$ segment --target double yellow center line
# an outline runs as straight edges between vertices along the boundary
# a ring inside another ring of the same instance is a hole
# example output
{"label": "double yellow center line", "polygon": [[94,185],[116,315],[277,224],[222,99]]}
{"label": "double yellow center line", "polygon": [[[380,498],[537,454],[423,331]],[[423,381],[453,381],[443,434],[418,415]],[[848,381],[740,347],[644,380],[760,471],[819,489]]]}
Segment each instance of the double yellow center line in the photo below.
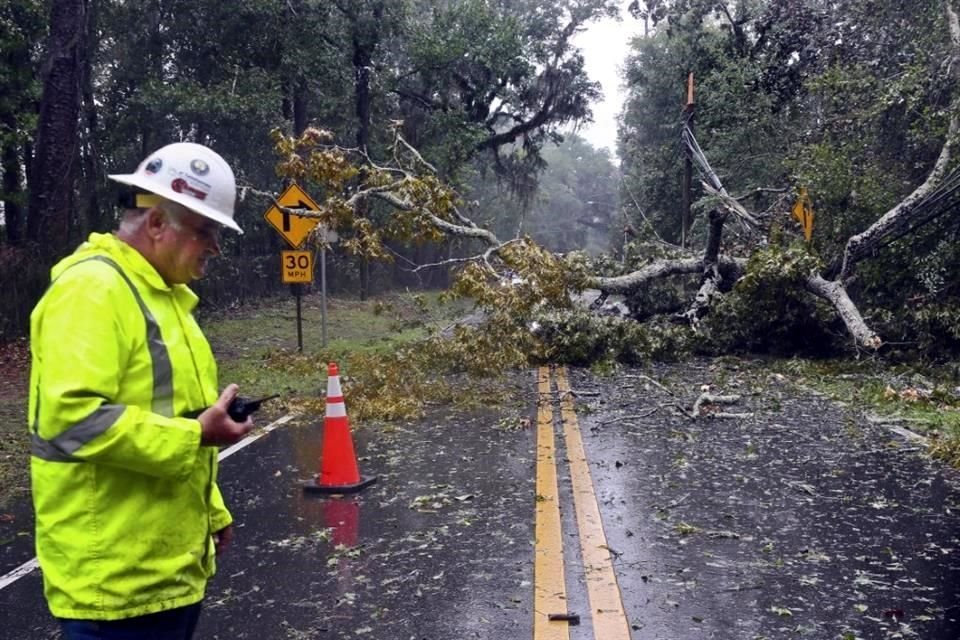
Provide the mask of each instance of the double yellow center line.
{"label": "double yellow center line", "polygon": [[[566,593],[554,429],[554,397],[551,391],[551,370],[542,366],[538,371],[537,456],[534,591],[534,640],[569,640],[569,620],[563,618],[569,615]],[[556,386],[560,397],[560,418],[562,422],[573,490],[574,503],[594,638],[598,640],[630,640],[630,631],[606,539],[578,424],[565,368],[555,369]]]}

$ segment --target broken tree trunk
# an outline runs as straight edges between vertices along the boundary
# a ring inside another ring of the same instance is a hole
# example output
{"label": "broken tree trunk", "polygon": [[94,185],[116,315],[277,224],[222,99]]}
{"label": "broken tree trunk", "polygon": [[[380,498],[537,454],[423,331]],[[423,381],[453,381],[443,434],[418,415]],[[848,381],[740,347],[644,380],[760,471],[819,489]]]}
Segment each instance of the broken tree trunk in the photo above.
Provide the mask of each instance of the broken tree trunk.
{"label": "broken tree trunk", "polygon": [[[588,282],[588,288],[594,288],[606,293],[629,293],[655,280],[675,275],[703,273],[705,266],[704,258],[681,258],[669,260],[659,260],[631,273],[614,277],[599,277],[591,278]],[[723,270],[734,280],[740,277],[746,265],[746,259],[724,256],[718,258],[717,265]]]}
{"label": "broken tree trunk", "polygon": [[704,316],[715,300],[721,294],[720,285],[724,281],[718,263],[723,226],[727,218],[727,214],[714,209],[708,213],[710,227],[708,239],[703,259],[704,269],[700,287],[690,308],[682,314],[681,318],[689,322],[695,329],[698,325],[700,318]]}

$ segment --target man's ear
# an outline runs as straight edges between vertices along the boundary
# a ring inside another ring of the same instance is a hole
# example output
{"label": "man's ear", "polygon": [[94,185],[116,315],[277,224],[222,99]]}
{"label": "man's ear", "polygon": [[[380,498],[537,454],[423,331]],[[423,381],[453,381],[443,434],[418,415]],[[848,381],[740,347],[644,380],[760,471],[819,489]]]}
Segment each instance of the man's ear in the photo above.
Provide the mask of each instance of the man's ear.
{"label": "man's ear", "polygon": [[152,239],[157,240],[169,226],[169,220],[165,212],[157,206],[153,206],[144,214],[146,218],[144,223],[144,227],[148,235]]}

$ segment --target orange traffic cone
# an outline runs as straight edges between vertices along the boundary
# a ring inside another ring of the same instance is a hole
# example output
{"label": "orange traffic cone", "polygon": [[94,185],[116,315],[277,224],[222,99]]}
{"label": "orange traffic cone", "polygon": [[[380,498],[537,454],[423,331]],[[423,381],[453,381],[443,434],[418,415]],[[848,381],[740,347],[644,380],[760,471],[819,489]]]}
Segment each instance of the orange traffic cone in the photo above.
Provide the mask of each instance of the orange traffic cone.
{"label": "orange traffic cone", "polygon": [[325,420],[319,474],[313,479],[304,483],[304,490],[313,493],[338,494],[358,492],[376,481],[376,476],[362,478],[359,473],[339,378],[338,364],[330,362],[328,366],[328,379]]}

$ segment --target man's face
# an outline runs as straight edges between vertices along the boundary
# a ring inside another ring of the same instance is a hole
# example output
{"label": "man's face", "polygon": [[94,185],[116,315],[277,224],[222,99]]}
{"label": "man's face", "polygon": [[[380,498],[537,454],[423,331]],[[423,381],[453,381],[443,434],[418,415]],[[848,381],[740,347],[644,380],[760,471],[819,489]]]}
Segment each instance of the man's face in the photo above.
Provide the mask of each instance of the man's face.
{"label": "man's face", "polygon": [[161,274],[168,284],[185,284],[204,276],[208,259],[220,255],[220,249],[218,241],[221,225],[212,220],[188,211],[177,220],[168,219],[168,227],[164,240],[164,268]]}

